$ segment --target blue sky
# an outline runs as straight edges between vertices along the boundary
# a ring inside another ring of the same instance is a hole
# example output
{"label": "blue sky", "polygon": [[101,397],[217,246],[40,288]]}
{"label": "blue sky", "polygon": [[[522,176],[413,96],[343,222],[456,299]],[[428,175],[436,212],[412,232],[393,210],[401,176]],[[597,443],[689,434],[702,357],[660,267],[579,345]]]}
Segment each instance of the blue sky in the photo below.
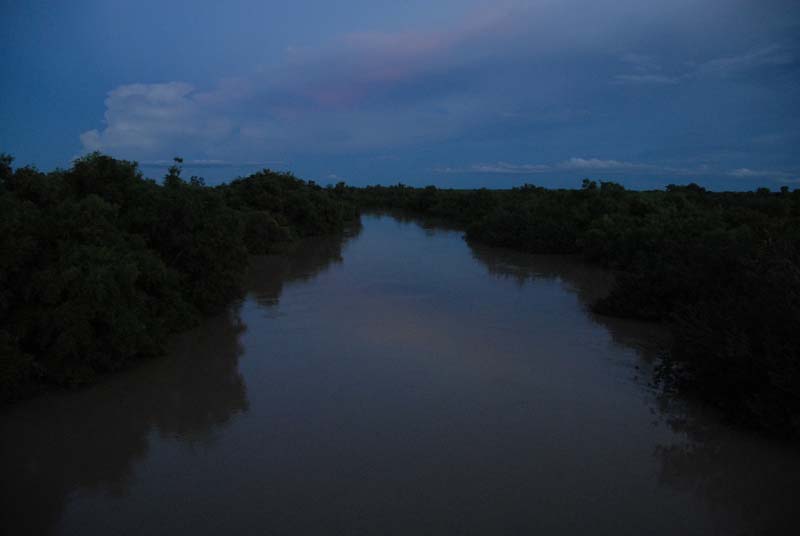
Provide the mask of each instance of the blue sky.
{"label": "blue sky", "polygon": [[638,189],[694,181],[716,189],[800,187],[800,2],[793,0],[685,0],[383,1],[246,1],[0,1],[0,150],[45,170],[68,165],[72,158],[93,150],[141,162],[146,175],[159,177],[172,156],[184,157],[188,173],[206,177],[211,183],[262,168],[286,169],[319,182],[435,184],[450,187],[507,187],[527,182],[552,187],[578,185],[582,177],[617,181]]}

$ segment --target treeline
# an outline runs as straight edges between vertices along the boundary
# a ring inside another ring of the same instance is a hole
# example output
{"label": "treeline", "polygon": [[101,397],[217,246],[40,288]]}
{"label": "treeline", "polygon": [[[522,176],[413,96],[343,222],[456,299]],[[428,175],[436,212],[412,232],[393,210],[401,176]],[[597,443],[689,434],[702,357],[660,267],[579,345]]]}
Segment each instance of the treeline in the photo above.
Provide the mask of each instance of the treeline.
{"label": "treeline", "polygon": [[0,155],[0,401],[13,399],[49,385],[75,385],[91,381],[98,373],[119,369],[134,359],[160,353],[166,335],[193,325],[201,315],[216,312],[239,295],[249,255],[276,251],[297,238],[341,231],[347,223],[357,220],[357,209],[335,192],[285,174],[266,170],[218,187],[208,187],[198,178],[182,179],[178,158],[161,184],[143,177],[136,163],[94,154],[76,160],[70,169],[44,173],[30,167],[12,168],[12,157]]}
{"label": "treeline", "polygon": [[585,181],[581,190],[550,190],[528,185],[510,190],[446,190],[402,186],[351,188],[342,184],[326,188],[269,169],[217,187],[207,187],[199,178],[182,179],[178,160],[161,183],[144,178],[135,163],[93,154],[77,160],[70,169],[44,173],[29,167],[13,169],[11,157],[0,156],[0,400],[13,399],[49,384],[72,385],[90,382],[97,374],[122,367],[133,359],[160,353],[165,336],[191,325],[202,315],[218,310],[239,295],[249,255],[277,251],[298,238],[337,232],[357,219],[358,208],[401,209],[441,219],[465,227],[468,239],[528,252],[580,254],[615,271],[616,287],[592,308],[599,313],[668,322],[676,340],[659,371],[665,385],[698,393],[736,419],[755,426],[798,433],[800,427],[800,191],[710,192],[696,185],[670,186],[664,191],[631,192],[616,183]]}
{"label": "treeline", "polygon": [[468,239],[534,253],[578,253],[615,271],[617,281],[611,293],[592,307],[597,313],[667,322],[674,333],[674,346],[660,368],[659,377],[667,387],[682,389],[705,398],[735,419],[750,425],[793,434],[800,432],[800,190],[773,192],[763,188],[753,192],[710,192],[694,184],[667,187],[665,191],[628,191],[617,183],[584,180],[581,190],[551,190],[528,185],[510,190],[442,190],[432,187],[418,189],[402,186],[348,189],[347,196],[362,207],[408,210],[448,220],[465,227]]}

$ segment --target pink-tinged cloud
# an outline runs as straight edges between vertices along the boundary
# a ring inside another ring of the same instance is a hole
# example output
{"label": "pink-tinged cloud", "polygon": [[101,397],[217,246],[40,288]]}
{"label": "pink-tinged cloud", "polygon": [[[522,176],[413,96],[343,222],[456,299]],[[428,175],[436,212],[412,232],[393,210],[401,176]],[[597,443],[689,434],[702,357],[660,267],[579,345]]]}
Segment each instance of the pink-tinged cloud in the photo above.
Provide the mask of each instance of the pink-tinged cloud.
{"label": "pink-tinged cloud", "polygon": [[[776,164],[733,153],[717,158],[711,149],[742,144],[738,125],[751,124],[757,115],[772,114],[787,124],[768,123],[768,132],[782,131],[783,141],[770,141],[774,162],[797,135],[788,125],[796,96],[790,84],[799,54],[791,41],[768,46],[744,40],[732,42],[730,32],[717,31],[713,42],[708,25],[697,28],[704,41],[717,43],[699,50],[678,39],[667,50],[648,46],[647,25],[619,24],[636,16],[660,22],[677,9],[695,22],[694,0],[643,6],[640,0],[544,0],[499,8],[487,2],[482,10],[467,14],[453,12],[452,18],[435,26],[415,25],[412,30],[351,32],[312,47],[291,47],[268,68],[261,67],[243,78],[222,80],[199,89],[180,82],[122,85],[107,94],[105,123],[81,135],[84,148],[141,160],[160,160],[177,154],[202,160],[234,162],[297,158],[301,162],[320,162],[329,157],[358,154],[413,151],[426,173],[522,176],[533,173],[545,175],[661,175],[675,177],[709,175],[745,177]],[[719,98],[716,90],[724,77],[735,90]],[[583,157],[569,158],[570,154],[617,156],[620,160]],[[669,152],[680,139],[682,158]],[[533,155],[543,163],[513,164],[528,161]],[[381,168],[373,161],[362,169]],[[696,167],[707,162],[711,171]],[[748,138],[762,133],[748,130]]]}
{"label": "pink-tinged cloud", "polygon": [[442,72],[478,54],[462,53],[458,59],[455,54],[485,39],[507,34],[513,26],[513,18],[508,11],[496,8],[491,15],[481,18],[474,16],[466,17],[453,28],[438,31],[372,32],[361,32],[344,35],[323,49],[293,47],[288,50],[286,78],[279,83],[281,88],[321,108],[351,108],[364,104],[371,96],[437,72]]}

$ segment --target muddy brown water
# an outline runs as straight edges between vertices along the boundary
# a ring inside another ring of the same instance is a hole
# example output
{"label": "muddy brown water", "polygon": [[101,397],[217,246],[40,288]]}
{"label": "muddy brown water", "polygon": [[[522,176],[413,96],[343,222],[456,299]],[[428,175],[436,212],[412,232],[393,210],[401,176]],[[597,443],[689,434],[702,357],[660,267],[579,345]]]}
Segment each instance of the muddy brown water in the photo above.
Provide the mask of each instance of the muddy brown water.
{"label": "muddy brown water", "polygon": [[608,288],[607,275],[572,258],[528,255],[466,244],[459,232],[391,216],[365,215],[361,231],[347,238],[305,241],[287,255],[254,259],[246,299],[171,342],[169,354],[76,392],[51,394],[6,408],[0,415],[1,519],[4,534],[651,534],[800,534],[800,454],[796,448],[723,425],[711,412],[662,396],[649,385],[653,363],[666,345],[667,335],[656,325],[592,316],[586,305]]}

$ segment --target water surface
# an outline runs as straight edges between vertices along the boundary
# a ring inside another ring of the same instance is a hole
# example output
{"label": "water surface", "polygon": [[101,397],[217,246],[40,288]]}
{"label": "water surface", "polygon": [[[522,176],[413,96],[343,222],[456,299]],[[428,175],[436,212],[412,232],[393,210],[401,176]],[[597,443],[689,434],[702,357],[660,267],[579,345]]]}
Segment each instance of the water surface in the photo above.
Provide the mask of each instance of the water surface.
{"label": "water surface", "polygon": [[585,305],[608,289],[608,275],[570,258],[526,255],[466,244],[459,233],[396,217],[370,215],[355,237],[307,241],[285,256],[255,259],[244,301],[171,342],[169,355],[113,376],[84,391],[52,394],[10,407],[0,414],[0,511],[7,534],[652,534],[785,534],[799,531],[794,494],[800,489],[800,458],[796,449],[724,426],[709,413],[661,396],[649,386],[652,365],[668,339],[658,326],[593,316]]}

